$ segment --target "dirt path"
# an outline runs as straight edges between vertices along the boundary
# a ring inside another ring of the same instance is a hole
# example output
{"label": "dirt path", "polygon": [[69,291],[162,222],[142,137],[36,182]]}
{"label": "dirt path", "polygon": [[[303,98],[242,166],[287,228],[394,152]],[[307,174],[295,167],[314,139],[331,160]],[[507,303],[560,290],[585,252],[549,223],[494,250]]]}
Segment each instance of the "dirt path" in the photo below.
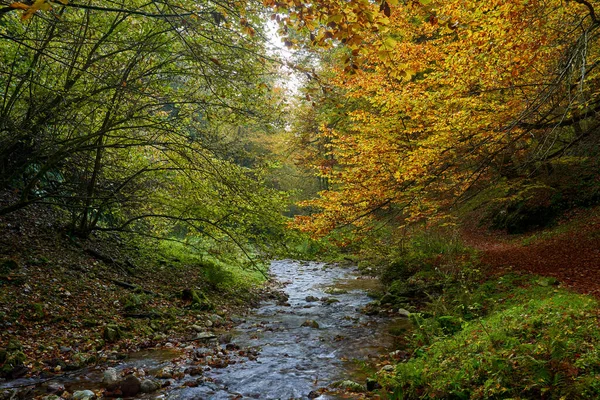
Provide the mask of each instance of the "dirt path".
{"label": "dirt path", "polygon": [[572,215],[553,229],[526,235],[509,235],[489,232],[482,229],[468,229],[463,235],[466,243],[481,251],[483,264],[489,266],[491,274],[509,270],[528,272],[557,278],[562,286],[570,288],[582,293],[591,294],[600,298],[600,217],[598,208],[593,210],[580,210]]}

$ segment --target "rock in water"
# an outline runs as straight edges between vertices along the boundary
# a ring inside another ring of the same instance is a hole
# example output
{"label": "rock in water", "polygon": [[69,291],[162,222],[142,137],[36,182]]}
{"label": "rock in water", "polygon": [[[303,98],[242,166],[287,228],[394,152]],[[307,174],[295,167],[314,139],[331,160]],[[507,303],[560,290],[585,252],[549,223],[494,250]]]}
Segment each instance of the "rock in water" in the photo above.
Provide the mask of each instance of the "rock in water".
{"label": "rock in water", "polygon": [[134,396],[140,392],[141,388],[141,384],[140,379],[133,375],[128,375],[124,380],[119,383],[119,388],[121,392],[124,397],[129,397]]}
{"label": "rock in water", "polygon": [[96,398],[96,397],[95,393],[90,390],[84,390],[82,391],[77,391],[73,393],[72,400],[91,400]]}
{"label": "rock in water", "polygon": [[150,393],[155,391],[159,389],[160,388],[160,384],[154,381],[149,379],[146,379],[141,382],[140,389],[142,393]]}
{"label": "rock in water", "polygon": [[310,302],[315,302],[319,300],[317,297],[313,296],[307,296],[305,299],[305,301]]}
{"label": "rock in water", "polygon": [[49,383],[47,387],[46,386],[46,391],[49,393],[56,394],[63,393],[65,390],[65,386],[59,383],[53,382],[54,383]]}
{"label": "rock in water", "polygon": [[317,321],[313,320],[307,320],[303,322],[301,326],[306,327],[315,328],[313,329],[318,329],[319,327],[319,325]]}
{"label": "rock in water", "polygon": [[118,382],[118,374],[115,368],[108,368],[104,373],[102,382],[107,385],[112,385]]}

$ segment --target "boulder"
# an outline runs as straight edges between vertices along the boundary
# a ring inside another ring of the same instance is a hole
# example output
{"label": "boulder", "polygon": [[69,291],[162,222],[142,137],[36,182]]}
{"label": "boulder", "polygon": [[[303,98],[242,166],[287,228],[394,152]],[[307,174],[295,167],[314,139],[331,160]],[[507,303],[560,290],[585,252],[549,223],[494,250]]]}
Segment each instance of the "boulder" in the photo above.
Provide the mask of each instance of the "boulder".
{"label": "boulder", "polygon": [[119,378],[118,374],[116,370],[116,369],[111,367],[106,370],[103,374],[103,378],[102,382],[106,385],[108,386],[113,385],[118,382]]}
{"label": "boulder", "polygon": [[136,395],[140,392],[141,388],[141,382],[139,378],[134,375],[128,375],[123,381],[119,382],[119,388],[121,392],[123,397],[131,397]]}
{"label": "boulder", "polygon": [[149,379],[146,379],[141,382],[140,389],[142,393],[150,393],[160,389],[161,385],[159,383]]}
{"label": "boulder", "polygon": [[104,327],[103,337],[107,342],[111,343],[116,341],[121,338],[123,334],[120,327],[118,325],[114,324],[110,324]]}
{"label": "boulder", "polygon": [[319,300],[317,297],[313,296],[306,296],[305,301],[310,302],[315,302]]}

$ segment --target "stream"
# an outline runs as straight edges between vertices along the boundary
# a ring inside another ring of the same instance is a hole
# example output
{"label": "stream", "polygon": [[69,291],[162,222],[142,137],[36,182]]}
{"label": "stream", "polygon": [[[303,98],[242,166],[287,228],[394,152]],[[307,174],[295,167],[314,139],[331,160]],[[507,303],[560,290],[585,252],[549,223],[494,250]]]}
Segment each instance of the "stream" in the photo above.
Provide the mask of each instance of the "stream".
{"label": "stream", "polygon": [[[187,343],[186,349],[148,350],[132,354],[114,367],[119,371],[142,370],[151,376],[166,368],[179,373],[177,380],[162,390],[135,397],[150,399],[305,399],[309,398],[338,399],[334,394],[327,394],[325,389],[335,381],[353,378],[364,385],[364,376],[359,376],[361,362],[374,358],[391,348],[393,337],[388,334],[388,328],[395,322],[388,319],[362,314],[359,310],[372,300],[367,295],[368,290],[377,288],[377,279],[360,276],[355,268],[340,267],[323,263],[283,260],[272,262],[270,273],[286,295],[263,303],[251,314],[241,319],[224,344],[213,341]],[[98,390],[102,388],[102,369],[58,380],[70,391],[89,389]],[[201,370],[192,374],[190,367]],[[226,363],[215,363],[221,359],[227,359]]]}

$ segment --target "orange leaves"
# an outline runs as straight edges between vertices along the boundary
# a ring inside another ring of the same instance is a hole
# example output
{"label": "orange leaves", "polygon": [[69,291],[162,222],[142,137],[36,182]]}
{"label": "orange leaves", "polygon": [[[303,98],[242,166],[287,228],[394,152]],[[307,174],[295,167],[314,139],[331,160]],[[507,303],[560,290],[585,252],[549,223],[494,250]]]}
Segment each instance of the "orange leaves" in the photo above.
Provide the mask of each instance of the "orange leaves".
{"label": "orange leaves", "polygon": [[[586,12],[579,7],[553,0],[549,2],[495,0],[487,1],[465,0],[396,2],[388,0],[379,4],[373,15],[373,24],[355,24],[350,31],[353,36],[344,36],[349,49],[345,60],[350,66],[328,81],[361,107],[345,115],[346,127],[330,131],[331,155],[336,161],[335,166],[323,172],[335,183],[335,188],[310,204],[322,211],[296,222],[309,230],[323,235],[336,227],[349,225],[359,228],[385,214],[376,212],[385,201],[408,221],[418,215],[427,217],[452,203],[478,180],[493,176],[495,163],[501,166],[508,160],[521,160],[535,143],[518,124],[524,119],[551,116],[569,97],[558,96],[545,102],[538,102],[550,82],[564,75],[564,54],[578,39],[580,32],[574,28],[586,21]],[[337,7],[327,18],[329,38],[339,39],[342,29],[349,29],[348,8],[339,13],[341,4],[326,2]],[[597,57],[600,52],[598,44],[593,42],[585,49]],[[599,75],[593,72],[584,79],[600,79]],[[591,92],[592,99],[599,91]]]}
{"label": "orange leaves", "polygon": [[[24,12],[21,18],[23,20],[27,20],[31,18],[37,11],[50,11],[52,8],[54,2],[47,0],[35,0],[31,5],[20,2],[15,2],[10,4],[9,7],[14,9],[23,10]],[[56,0],[63,4],[68,4],[68,0]]]}

